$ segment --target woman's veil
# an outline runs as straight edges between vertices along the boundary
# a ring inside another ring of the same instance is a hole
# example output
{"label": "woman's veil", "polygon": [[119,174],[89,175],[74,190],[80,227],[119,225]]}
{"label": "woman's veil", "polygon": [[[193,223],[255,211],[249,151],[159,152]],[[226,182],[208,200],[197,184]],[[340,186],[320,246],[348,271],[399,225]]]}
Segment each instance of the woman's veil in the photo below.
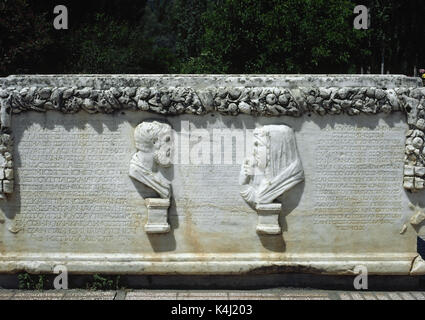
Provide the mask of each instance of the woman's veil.
{"label": "woman's veil", "polygon": [[263,130],[268,131],[269,140],[269,164],[265,171],[264,183],[261,183],[257,194],[257,203],[261,204],[270,203],[285,192],[304,180],[304,174],[303,169],[296,144],[294,132],[291,128],[283,125],[271,125],[263,127]]}

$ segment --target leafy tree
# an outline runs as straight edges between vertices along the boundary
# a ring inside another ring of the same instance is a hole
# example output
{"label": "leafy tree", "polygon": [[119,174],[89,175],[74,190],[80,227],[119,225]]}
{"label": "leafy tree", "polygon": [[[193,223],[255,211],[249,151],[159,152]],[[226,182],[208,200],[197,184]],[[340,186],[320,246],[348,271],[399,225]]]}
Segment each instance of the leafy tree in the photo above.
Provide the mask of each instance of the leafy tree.
{"label": "leafy tree", "polygon": [[371,26],[370,30],[353,30],[353,7],[359,3],[353,0],[84,0],[64,0],[60,2],[69,9],[69,30],[55,30],[52,24],[54,17],[53,8],[59,3],[55,0],[0,0],[0,74],[4,76],[15,73],[214,73],[350,73],[359,72],[361,67],[373,73],[380,73],[383,59],[385,63],[385,71],[413,75],[413,67],[424,68],[425,34],[422,27],[425,10],[425,0],[364,0],[363,4],[370,8]]}
{"label": "leafy tree", "polygon": [[[165,48],[156,46],[151,36],[144,31],[146,26],[144,19],[147,7],[147,0],[136,1],[132,0],[98,0],[94,1],[68,0],[64,2],[69,11],[69,28],[67,32],[59,31],[55,34],[62,51],[62,58],[57,66],[61,73],[158,73],[167,72],[173,58],[171,52]],[[52,2],[51,8],[55,7]]]}
{"label": "leafy tree", "polygon": [[199,72],[202,68],[204,72],[221,73],[314,73],[347,72],[358,45],[365,34],[353,29],[352,21],[354,4],[347,0],[222,0],[217,2],[202,16],[205,30],[203,48],[201,54],[187,64],[187,71]]}
{"label": "leafy tree", "polygon": [[48,32],[49,26],[46,22],[43,15],[36,15],[32,10],[27,0],[0,0],[0,74],[6,76],[12,73],[30,73],[34,71],[37,66],[39,67],[44,64],[44,58],[49,47],[53,44],[53,40],[51,36]]}
{"label": "leafy tree", "polygon": [[169,49],[155,44],[152,38],[144,32],[145,26],[144,18],[147,0],[65,0],[60,3],[68,7],[69,19],[69,30],[54,30],[52,23],[54,19],[53,9],[58,3],[54,0],[39,1],[23,0],[0,0],[1,11],[0,24],[0,30],[3,34],[0,44],[1,55],[0,72],[4,75],[21,73],[167,73],[173,60],[173,55]]}
{"label": "leafy tree", "polygon": [[171,0],[148,0],[146,7],[145,13],[143,17],[144,26],[143,31],[146,38],[152,39],[155,47],[165,48],[171,50],[169,51],[174,51],[175,41],[173,26],[170,23],[172,13],[170,8],[172,3]]}
{"label": "leafy tree", "polygon": [[83,25],[71,34],[66,52],[70,52],[69,60],[64,71],[71,73],[75,72],[84,73],[166,73],[172,61],[172,56],[166,49],[160,48],[156,48],[151,40],[145,38],[143,32],[143,26],[139,25],[135,26],[128,22],[115,20],[103,14],[97,14],[91,23]]}
{"label": "leafy tree", "polygon": [[202,15],[207,11],[207,4],[212,0],[175,0],[170,8],[170,22],[175,35],[175,51],[178,58],[182,64],[178,66],[181,67],[195,57],[197,57],[201,54],[202,44],[202,37],[204,33],[204,27],[202,23]]}
{"label": "leafy tree", "polygon": [[423,18],[425,14],[425,1],[421,0],[408,0],[404,1],[388,0],[369,0],[364,3],[371,10],[371,27],[369,31],[366,45],[370,48],[372,54],[367,62],[373,73],[380,73],[381,69],[381,62],[384,61],[385,67],[384,72],[401,73],[412,75],[414,66],[420,67],[425,65],[425,62],[423,58],[425,49],[425,34],[423,30]]}

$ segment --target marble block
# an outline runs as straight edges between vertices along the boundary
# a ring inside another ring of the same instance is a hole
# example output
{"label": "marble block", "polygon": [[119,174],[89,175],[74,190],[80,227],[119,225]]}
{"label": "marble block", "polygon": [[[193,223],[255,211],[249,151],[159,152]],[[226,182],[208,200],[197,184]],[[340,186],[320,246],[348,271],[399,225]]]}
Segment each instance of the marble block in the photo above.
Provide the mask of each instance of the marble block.
{"label": "marble block", "polygon": [[51,273],[57,265],[65,265],[70,273],[173,274],[249,274],[287,272],[353,275],[359,266],[366,267],[370,275],[425,275],[425,265],[417,251],[417,237],[424,234],[425,216],[423,194],[425,187],[425,89],[419,79],[393,75],[316,75],[49,75],[32,76],[18,75],[0,79],[0,273],[34,272]]}
{"label": "marble block", "polygon": [[257,229],[257,233],[261,234],[265,234],[276,235],[281,233],[281,228],[279,224],[279,216],[281,212],[282,208],[282,204],[278,203],[273,203],[269,204],[260,204],[255,207],[259,217],[258,220]]}
{"label": "marble block", "polygon": [[168,222],[168,211],[170,204],[170,199],[145,199],[146,205],[148,211],[148,215],[147,222],[144,228],[147,233],[166,233],[170,231],[170,226]]}

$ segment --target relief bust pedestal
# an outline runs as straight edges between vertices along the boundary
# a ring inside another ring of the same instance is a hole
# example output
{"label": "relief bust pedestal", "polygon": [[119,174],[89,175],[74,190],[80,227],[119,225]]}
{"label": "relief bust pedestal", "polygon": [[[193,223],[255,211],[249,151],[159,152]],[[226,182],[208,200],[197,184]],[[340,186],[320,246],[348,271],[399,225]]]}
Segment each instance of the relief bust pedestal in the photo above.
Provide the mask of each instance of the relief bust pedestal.
{"label": "relief bust pedestal", "polygon": [[157,192],[160,198],[146,198],[145,202],[148,212],[147,222],[145,228],[145,233],[166,233],[170,231],[170,226],[168,222],[168,210],[170,206],[171,190],[171,181],[165,178],[159,169],[161,167],[165,168],[171,166],[172,136],[172,130],[170,125],[156,121],[152,122],[145,121],[137,126],[134,134],[135,144],[138,151],[133,157],[130,163],[129,176]]}
{"label": "relief bust pedestal", "polygon": [[258,204],[255,209],[256,209],[258,216],[258,222],[256,230],[258,234],[263,234],[276,235],[281,234],[282,230],[279,224],[279,216],[281,212],[282,208],[282,203],[271,203],[269,204]]}
{"label": "relief bust pedestal", "polygon": [[282,207],[282,203],[274,203],[275,199],[279,197],[299,183],[304,180],[304,173],[296,144],[294,133],[292,129],[284,125],[268,125],[254,130],[253,151],[253,157],[245,160],[240,173],[240,181],[241,189],[240,194],[249,205],[256,210],[259,217],[257,228],[257,233],[275,235],[281,233],[281,228],[279,224],[279,217]]}
{"label": "relief bust pedestal", "polygon": [[145,201],[146,206],[148,210],[148,221],[144,228],[146,233],[166,233],[170,231],[170,226],[168,222],[168,211],[170,204],[170,199],[151,198],[147,198]]}

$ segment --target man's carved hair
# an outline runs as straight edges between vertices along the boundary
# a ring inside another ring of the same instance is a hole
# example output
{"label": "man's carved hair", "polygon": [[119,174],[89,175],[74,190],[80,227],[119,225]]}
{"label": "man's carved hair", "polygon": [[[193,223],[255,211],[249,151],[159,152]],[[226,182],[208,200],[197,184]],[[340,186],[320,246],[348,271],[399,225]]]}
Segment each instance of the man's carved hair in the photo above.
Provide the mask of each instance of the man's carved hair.
{"label": "man's carved hair", "polygon": [[134,134],[135,144],[138,150],[150,152],[157,142],[159,137],[168,132],[171,132],[171,126],[167,124],[154,121],[152,122],[143,122],[136,127]]}

